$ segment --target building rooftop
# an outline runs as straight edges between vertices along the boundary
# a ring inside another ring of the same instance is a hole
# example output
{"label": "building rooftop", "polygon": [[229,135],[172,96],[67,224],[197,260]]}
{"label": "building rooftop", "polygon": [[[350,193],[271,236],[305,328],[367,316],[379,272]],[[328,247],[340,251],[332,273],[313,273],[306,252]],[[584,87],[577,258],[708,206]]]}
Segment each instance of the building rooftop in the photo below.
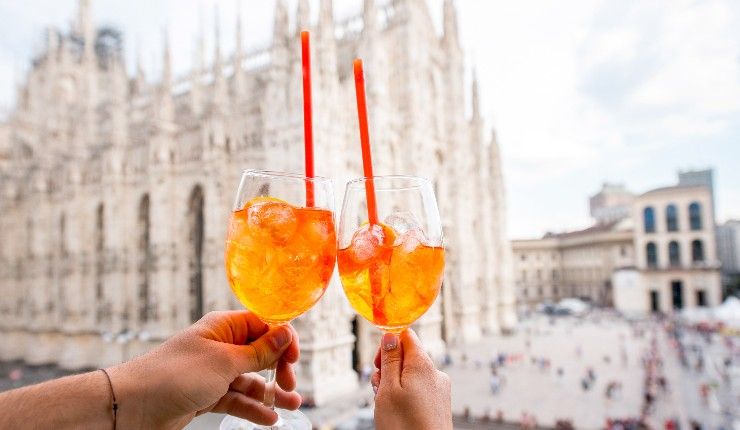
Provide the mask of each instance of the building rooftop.
{"label": "building rooftop", "polygon": [[646,196],[644,195],[666,192],[675,191],[679,190],[694,189],[704,188],[708,189],[708,187],[701,185],[676,185],[672,186],[669,186],[656,188],[645,192],[640,196]]}

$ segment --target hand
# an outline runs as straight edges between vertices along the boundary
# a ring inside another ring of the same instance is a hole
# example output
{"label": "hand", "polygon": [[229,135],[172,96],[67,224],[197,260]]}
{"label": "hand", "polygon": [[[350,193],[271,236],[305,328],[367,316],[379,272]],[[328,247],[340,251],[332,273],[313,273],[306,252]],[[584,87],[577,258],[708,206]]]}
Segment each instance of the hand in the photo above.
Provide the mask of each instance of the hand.
{"label": "hand", "polygon": [[375,359],[375,364],[378,369],[372,376],[371,383],[376,393],[375,404],[375,422],[377,430],[414,429],[452,429],[451,396],[450,379],[446,374],[437,370],[413,330],[409,329],[399,335],[385,334]]}
{"label": "hand", "polygon": [[295,410],[301,405],[301,397],[293,391],[297,382],[291,365],[299,359],[298,333],[290,326],[272,328],[247,311],[211,312],[193,325],[170,339],[151,352],[134,360],[109,369],[113,386],[119,404],[118,428],[181,428],[196,416],[206,412],[220,412],[244,418],[258,424],[270,425],[277,421],[277,413],[262,404],[265,386],[264,380],[257,375],[242,375],[264,369],[277,361],[277,381],[275,401],[277,407]]}

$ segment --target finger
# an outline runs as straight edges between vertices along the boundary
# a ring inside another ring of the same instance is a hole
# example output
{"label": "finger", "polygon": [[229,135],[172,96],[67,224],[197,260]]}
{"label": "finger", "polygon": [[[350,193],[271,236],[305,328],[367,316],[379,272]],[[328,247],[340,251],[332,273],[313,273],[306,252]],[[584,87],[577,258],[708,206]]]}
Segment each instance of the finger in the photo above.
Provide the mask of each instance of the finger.
{"label": "finger", "polygon": [[381,378],[381,374],[380,371],[377,371],[372,374],[370,382],[373,390],[376,396],[380,385]]}
{"label": "finger", "polygon": [[400,335],[400,339],[403,349],[404,370],[408,366],[417,367],[434,368],[434,365],[429,354],[425,351],[421,342],[416,333],[411,329],[407,329]]}
{"label": "finger", "polygon": [[276,381],[279,386],[287,391],[291,391],[295,390],[296,386],[296,376],[292,365],[284,360],[284,353],[282,358],[280,359],[277,366]]}
{"label": "finger", "polygon": [[234,365],[240,373],[254,372],[268,368],[279,359],[284,351],[288,348],[292,341],[292,332],[287,326],[279,326],[273,328],[256,340],[247,345],[229,345]]}
{"label": "finger", "polygon": [[292,325],[288,325],[292,333],[292,337],[293,341],[287,350],[283,354],[282,359],[289,363],[293,363],[297,362],[300,356],[300,349],[298,333]]}
{"label": "finger", "polygon": [[200,319],[195,326],[204,337],[222,342],[241,345],[258,338],[266,333],[269,329],[269,325],[260,320],[257,316],[247,311],[218,311],[214,312],[210,312]]}
{"label": "finger", "polygon": [[[265,388],[265,382],[263,378],[257,375],[241,375],[229,385],[229,390],[239,392],[253,399],[260,401],[264,400]],[[301,396],[295,392],[287,392],[279,387],[276,387],[275,394],[275,405],[281,408],[294,410],[300,407],[302,400]]]}
{"label": "finger", "polygon": [[403,354],[402,345],[399,341],[399,337],[397,334],[385,333],[382,338],[381,343],[381,371],[383,376],[379,386],[379,390],[383,390],[385,386],[389,389],[400,385],[400,380],[403,363]]}
{"label": "finger", "polygon": [[278,416],[276,412],[270,408],[265,407],[262,403],[254,399],[236,391],[228,391],[218,402],[211,411],[217,413],[224,413],[248,420],[253,423],[263,425],[271,425],[277,422]]}

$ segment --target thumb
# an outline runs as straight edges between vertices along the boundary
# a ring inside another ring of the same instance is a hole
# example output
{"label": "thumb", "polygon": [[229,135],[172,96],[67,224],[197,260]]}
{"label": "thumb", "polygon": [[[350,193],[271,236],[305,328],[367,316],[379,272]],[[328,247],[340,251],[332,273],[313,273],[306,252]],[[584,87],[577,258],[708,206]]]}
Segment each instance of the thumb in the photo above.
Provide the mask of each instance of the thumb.
{"label": "thumb", "polygon": [[240,373],[255,372],[268,368],[277,361],[292,342],[292,331],[286,326],[278,326],[271,329],[254,341],[247,345],[241,346],[236,346],[239,350],[236,364]]}
{"label": "thumb", "polygon": [[381,371],[382,377],[380,381],[380,385],[379,390],[383,390],[384,386],[390,388],[400,385],[403,357],[403,351],[399,339],[399,335],[391,333],[385,333],[382,338],[381,343]]}

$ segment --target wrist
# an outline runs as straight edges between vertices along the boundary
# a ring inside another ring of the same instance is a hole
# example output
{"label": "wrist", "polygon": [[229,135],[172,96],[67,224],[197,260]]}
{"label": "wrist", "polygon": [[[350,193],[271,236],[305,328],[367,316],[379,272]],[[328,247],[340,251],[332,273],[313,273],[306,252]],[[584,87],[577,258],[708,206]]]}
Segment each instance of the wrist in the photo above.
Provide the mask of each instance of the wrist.
{"label": "wrist", "polygon": [[138,373],[136,360],[115,366],[106,369],[110,378],[112,389],[116,399],[117,407],[117,429],[140,428],[145,428],[145,407],[148,396],[146,385],[146,376]]}

